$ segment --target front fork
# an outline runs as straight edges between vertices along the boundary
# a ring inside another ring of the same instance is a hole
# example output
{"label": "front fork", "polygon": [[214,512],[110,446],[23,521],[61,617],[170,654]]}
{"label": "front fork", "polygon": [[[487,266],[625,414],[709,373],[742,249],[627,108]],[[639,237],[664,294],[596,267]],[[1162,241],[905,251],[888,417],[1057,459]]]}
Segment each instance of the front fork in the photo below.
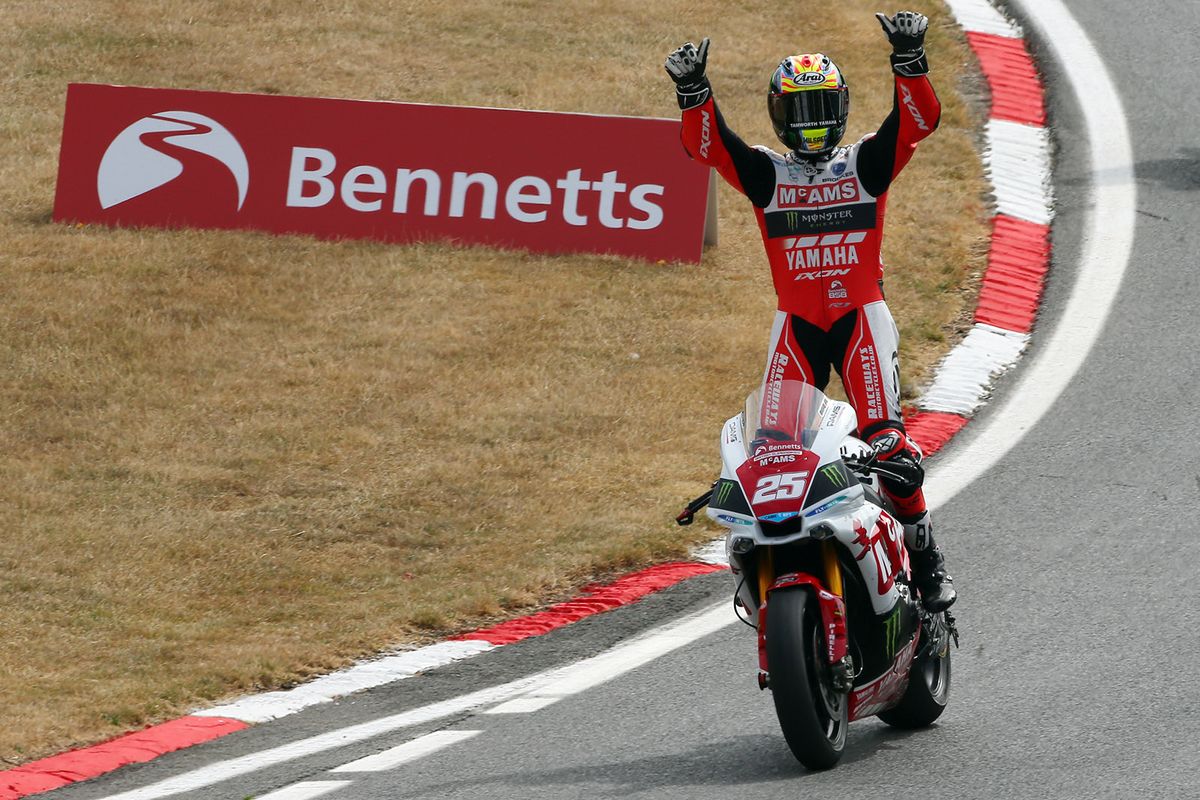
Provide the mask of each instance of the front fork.
{"label": "front fork", "polygon": [[[838,559],[835,544],[827,539],[821,543],[825,582],[823,587],[832,594],[840,598],[844,597],[844,593],[840,563]],[[758,580],[758,597],[764,602],[776,578],[773,561],[773,548],[769,546],[758,548],[757,576]]]}
{"label": "front fork", "polygon": [[844,593],[840,563],[838,559],[835,544],[830,540],[826,540],[821,543],[823,564],[825,572],[826,587],[829,592],[840,598],[844,598]]}
{"label": "front fork", "polygon": [[831,674],[831,684],[835,690],[848,693],[852,688],[855,675],[853,660],[848,651],[848,638],[841,567],[834,541],[821,541],[824,583],[807,574],[775,575],[773,548],[769,546],[758,548],[757,576],[760,602],[758,617],[759,677],[760,690],[770,684],[765,642],[767,599],[772,590],[805,584],[815,592],[822,619],[827,659]]}

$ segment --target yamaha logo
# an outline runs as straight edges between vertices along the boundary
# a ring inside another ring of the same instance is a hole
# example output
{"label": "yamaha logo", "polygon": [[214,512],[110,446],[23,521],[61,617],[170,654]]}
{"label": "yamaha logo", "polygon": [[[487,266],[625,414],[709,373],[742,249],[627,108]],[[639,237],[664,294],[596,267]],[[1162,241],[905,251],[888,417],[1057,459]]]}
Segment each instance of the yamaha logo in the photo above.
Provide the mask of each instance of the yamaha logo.
{"label": "yamaha logo", "polygon": [[97,174],[97,191],[102,209],[107,209],[136,198],[171,182],[184,173],[184,164],[173,153],[180,149],[203,154],[223,164],[234,178],[238,190],[237,209],[241,210],[248,190],[249,170],[245,153],[235,137],[224,126],[210,118],[190,111],[163,111],[141,118],[119,133],[105,151]]}

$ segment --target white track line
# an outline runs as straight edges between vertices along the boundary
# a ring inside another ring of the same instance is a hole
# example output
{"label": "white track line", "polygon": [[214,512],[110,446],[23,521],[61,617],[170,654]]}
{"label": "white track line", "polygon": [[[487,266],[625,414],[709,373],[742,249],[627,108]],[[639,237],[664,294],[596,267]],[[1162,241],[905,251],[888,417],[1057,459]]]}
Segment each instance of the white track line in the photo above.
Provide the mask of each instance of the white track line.
{"label": "white track line", "polygon": [[483,732],[478,730],[448,730],[434,732],[410,741],[377,754],[365,757],[330,770],[331,773],[386,771],[474,737]]}
{"label": "white track line", "polygon": [[311,800],[350,785],[353,781],[308,781],[288,786],[257,798],[257,800]]}
{"label": "white track line", "polygon": [[484,712],[489,715],[496,714],[534,713],[557,702],[561,697],[521,697],[501,704]]}
{"label": "white track line", "polygon": [[598,686],[735,622],[727,600],[718,604],[688,617],[660,626],[591,658],[566,666],[401,713],[340,729],[225,761],[211,764],[171,777],[150,785],[109,796],[104,800],[153,800],[202,789],[276,765],[447,717],[476,711],[482,707],[527,695],[560,698]]}
{"label": "white track line", "polygon": [[944,504],[992,467],[1038,424],[1075,377],[1105,326],[1130,259],[1136,220],[1136,191],[1131,143],[1123,104],[1106,65],[1085,32],[1060,0],[1009,0],[1021,10],[1025,19],[1042,32],[1045,45],[1052,51],[1081,106],[1090,150],[1091,199],[1075,283],[1063,312],[1045,344],[1023,370],[1013,392],[984,426],[971,428],[976,434],[967,445],[952,448],[932,473],[925,490],[934,507]]}

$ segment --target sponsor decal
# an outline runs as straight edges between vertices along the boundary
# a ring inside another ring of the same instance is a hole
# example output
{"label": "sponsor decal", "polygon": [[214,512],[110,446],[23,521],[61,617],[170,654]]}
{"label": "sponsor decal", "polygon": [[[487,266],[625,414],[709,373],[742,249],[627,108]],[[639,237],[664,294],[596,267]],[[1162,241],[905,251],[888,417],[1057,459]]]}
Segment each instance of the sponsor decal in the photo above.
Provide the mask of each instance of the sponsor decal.
{"label": "sponsor decal", "polygon": [[544,224],[554,211],[567,225],[581,227],[592,224],[590,215],[582,210],[586,204],[585,192],[600,193],[597,220],[604,228],[654,229],[663,223],[663,210],[652,198],[661,196],[666,187],[646,184],[632,187],[628,194],[628,203],[635,211],[627,218],[613,212],[616,202],[629,188],[616,170],[605,172],[599,181],[583,180],[583,169],[572,169],[552,182],[535,175],[519,176],[505,187],[491,171],[454,171],[449,178],[434,169],[396,169],[393,181],[382,167],[358,164],[346,170],[337,185],[331,177],[339,162],[334,152],[321,148],[292,147],[285,206],[297,208],[319,208],[339,203],[359,213],[385,213],[384,199],[390,199],[389,212],[396,215],[418,214],[418,208],[409,208],[418,183],[424,196],[419,212],[426,217],[445,215],[453,219],[473,216],[478,220],[496,220],[501,210],[507,218],[523,224]]}
{"label": "sponsor decal", "polygon": [[890,562],[898,569],[899,573],[907,574],[910,566],[908,551],[904,544],[904,528],[897,520],[885,512],[881,512],[878,518],[877,525],[881,531],[881,538],[886,544]]}
{"label": "sponsor decal", "polygon": [[925,550],[929,547],[929,541],[931,534],[931,524],[928,523],[928,519],[926,516],[925,521],[917,523],[914,527],[914,544],[912,549],[919,552]]}
{"label": "sponsor decal", "polygon": [[753,455],[753,459],[761,464],[779,463],[776,459],[786,456],[792,460],[803,455],[806,451],[800,443],[791,442],[789,443],[765,443],[757,446]]}
{"label": "sponsor decal", "polygon": [[850,275],[850,270],[847,269],[843,270],[814,270],[806,272],[801,272],[795,277],[796,281],[818,281],[818,279],[826,278],[843,277]]}
{"label": "sponsor decal", "polygon": [[894,658],[898,650],[901,631],[901,607],[898,603],[890,615],[884,620],[885,640],[885,650],[886,658],[890,660]]}
{"label": "sponsor decal", "polygon": [[249,188],[249,168],[244,150],[230,131],[212,118],[189,111],[164,111],[139,118],[115,136],[103,153],[97,173],[96,189],[100,207],[106,210],[148,193],[184,175],[185,168],[181,159],[174,156],[180,149],[204,155],[225,167],[236,184],[236,210],[241,211]]}
{"label": "sponsor decal", "polygon": [[717,518],[721,521],[731,524],[743,526],[752,526],[754,522],[730,515],[724,514],[718,514]]}
{"label": "sponsor decal", "polygon": [[828,208],[763,212],[763,218],[769,239],[800,234],[818,234],[845,231],[868,231],[875,228],[877,220],[877,203],[873,201]]}
{"label": "sponsor decal", "polygon": [[[789,270],[836,267],[856,265],[860,263],[857,248],[852,246],[823,247],[806,250],[795,250],[786,252]],[[813,272],[804,272],[797,276],[796,280],[807,279],[813,279],[817,277],[830,277],[827,273],[839,275],[847,275],[850,269],[838,270],[832,270],[826,269],[819,275]]]}
{"label": "sponsor decal", "polygon": [[709,153],[711,142],[711,131],[710,120],[711,116],[707,110],[702,110],[701,115],[701,121],[700,146],[699,148],[701,157],[706,159],[709,157]]}
{"label": "sponsor decal", "polygon": [[846,487],[848,483],[846,476],[842,469],[836,464],[830,464],[821,468],[820,472],[835,486]]}
{"label": "sponsor decal", "polygon": [[[816,128],[810,127],[803,128],[799,131],[805,144],[810,151],[816,151],[824,148],[829,134],[829,128],[837,123],[831,120],[812,123],[823,127]],[[817,171],[814,166],[813,173],[815,175]],[[798,127],[796,124],[791,127]]]}
{"label": "sponsor decal", "polygon": [[746,501],[739,483],[733,480],[721,478],[714,487],[712,496],[710,500],[710,507],[720,511],[726,511],[736,514],[751,516],[752,512]]}
{"label": "sponsor decal", "polygon": [[787,365],[791,362],[786,353],[776,352],[773,356],[768,372],[763,408],[764,412],[763,421],[767,426],[773,427],[778,424],[782,387]]}
{"label": "sponsor decal", "polygon": [[835,176],[840,177],[846,172],[847,166],[846,162],[840,161],[831,165],[831,171]]}
{"label": "sponsor decal", "polygon": [[866,345],[859,348],[859,358],[863,373],[864,389],[867,399],[867,416],[869,420],[883,419],[885,415],[882,396],[882,388],[877,378],[879,371],[874,345]]}
{"label": "sponsor decal", "polygon": [[907,85],[901,82],[900,86],[902,98],[902,103],[909,112],[920,130],[924,131],[928,131],[929,127],[919,110],[911,91]]}
{"label": "sponsor decal", "polygon": [[838,280],[833,280],[828,287],[828,297],[831,299],[846,299],[848,295],[843,283]]}
{"label": "sponsor decal", "polygon": [[773,513],[762,516],[761,519],[773,523],[780,523],[798,516],[799,512],[795,511],[788,512]]}
{"label": "sponsor decal", "polygon": [[847,495],[841,495],[804,514],[806,518],[819,515],[827,511],[847,499]]}
{"label": "sponsor decal", "polygon": [[917,647],[917,640],[914,636],[893,661],[897,665],[875,680],[865,686],[855,690],[850,697],[850,718],[854,720],[873,715],[885,710],[899,698],[906,687],[912,664],[912,659]]}
{"label": "sponsor decal", "polygon": [[877,579],[877,595],[881,597],[886,595],[894,586],[893,569],[886,542],[878,533],[878,526],[872,526],[873,533],[868,533],[867,529],[856,521],[854,527],[856,538],[855,543],[862,547],[862,551],[855,556],[856,561],[862,561],[868,554],[872,555]]}
{"label": "sponsor decal", "polygon": [[[692,162],[678,147],[678,121],[669,120],[84,84],[69,85],[54,214],[55,220],[113,225],[251,229],[334,238],[370,238],[401,243],[442,239],[543,252],[606,252],[657,260],[700,260],[709,170]],[[479,146],[480,131],[486,131],[486,147]]]}
{"label": "sponsor decal", "polygon": [[901,448],[902,441],[900,433],[893,429],[888,429],[880,435],[873,438],[870,444],[880,454],[882,458],[887,459],[897,454]]}
{"label": "sponsor decal", "polygon": [[814,207],[860,200],[857,179],[847,179],[836,183],[811,186],[780,185],[777,189],[776,204],[780,209]]}

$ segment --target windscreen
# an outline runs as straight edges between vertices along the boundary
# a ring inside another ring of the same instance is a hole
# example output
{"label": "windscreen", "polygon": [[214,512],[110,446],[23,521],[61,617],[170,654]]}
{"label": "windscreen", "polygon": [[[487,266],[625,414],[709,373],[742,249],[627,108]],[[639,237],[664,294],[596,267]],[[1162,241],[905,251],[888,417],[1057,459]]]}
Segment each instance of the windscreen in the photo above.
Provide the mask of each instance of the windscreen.
{"label": "windscreen", "polygon": [[825,414],[831,405],[829,399],[817,388],[800,380],[768,380],[764,388],[755,430],[747,432],[752,441],[764,440],[768,443],[797,442],[806,449],[811,447]]}

